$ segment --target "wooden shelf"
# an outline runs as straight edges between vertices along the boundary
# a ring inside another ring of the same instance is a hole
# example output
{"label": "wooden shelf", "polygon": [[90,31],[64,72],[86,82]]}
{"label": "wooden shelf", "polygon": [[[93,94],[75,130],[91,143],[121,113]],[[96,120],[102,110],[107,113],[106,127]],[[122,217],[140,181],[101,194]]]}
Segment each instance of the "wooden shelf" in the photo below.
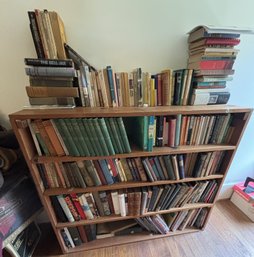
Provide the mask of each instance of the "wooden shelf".
{"label": "wooden shelf", "polygon": [[151,234],[147,232],[144,232],[131,235],[121,236],[116,236],[108,238],[101,239],[97,239],[93,241],[86,243],[83,244],[74,248],[71,248],[66,251],[70,253],[81,251],[85,251],[95,249],[120,245],[125,244],[135,243],[139,241],[153,240],[167,237],[172,236],[201,231],[203,230],[198,229],[194,229],[188,228],[180,232],[179,230],[178,230],[174,232],[170,232],[167,234]]}
{"label": "wooden shelf", "polygon": [[193,209],[202,208],[206,207],[210,208],[214,205],[211,203],[194,203],[192,204],[187,204],[182,207],[172,208],[168,210],[162,210],[158,211],[148,212],[142,215],[132,216],[125,216],[123,217],[119,215],[113,215],[100,217],[90,220],[83,220],[72,222],[60,222],[56,224],[56,228],[70,227],[74,227],[82,225],[95,224],[124,220],[133,219],[141,217],[152,216],[158,214],[163,214]]}
{"label": "wooden shelf", "polygon": [[119,154],[107,156],[99,156],[87,157],[81,156],[83,157],[65,156],[37,156],[32,160],[36,163],[55,162],[69,162],[85,160],[96,160],[103,159],[126,158],[145,157],[162,155],[177,154],[186,153],[203,152],[216,151],[231,150],[235,150],[237,146],[229,145],[224,145],[220,144],[222,145],[196,145],[192,146],[188,145],[180,146],[176,148],[168,147],[154,147],[152,152],[133,149],[131,153]]}
{"label": "wooden shelf", "polygon": [[57,188],[49,189],[45,190],[43,194],[46,196],[56,195],[63,194],[77,193],[94,192],[98,191],[115,190],[126,188],[132,188],[148,186],[153,186],[170,184],[181,183],[192,182],[197,181],[210,180],[217,179],[221,179],[225,176],[221,174],[215,174],[210,176],[194,178],[192,177],[179,180],[162,180],[151,182],[144,182],[140,181],[130,182],[121,182],[110,185],[105,185],[92,187],[82,188]]}
{"label": "wooden shelf", "polygon": [[72,118],[77,117],[81,118],[90,117],[121,117],[140,116],[165,115],[167,116],[179,114],[187,115],[204,114],[234,113],[252,112],[252,108],[247,108],[228,105],[209,105],[207,106],[168,106],[146,107],[120,107],[114,108],[92,107],[77,107],[73,109],[49,109],[45,110],[35,109],[25,109],[18,112],[14,113],[9,116],[12,119],[39,119],[62,118]]}

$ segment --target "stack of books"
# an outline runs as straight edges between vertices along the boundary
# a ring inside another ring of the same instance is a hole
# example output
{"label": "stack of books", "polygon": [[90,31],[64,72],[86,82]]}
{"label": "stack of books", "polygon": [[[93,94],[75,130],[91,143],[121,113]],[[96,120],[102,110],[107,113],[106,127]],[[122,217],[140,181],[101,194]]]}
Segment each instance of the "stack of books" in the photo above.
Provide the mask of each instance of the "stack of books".
{"label": "stack of books", "polygon": [[41,10],[36,9],[33,11],[28,11],[28,14],[30,22],[30,28],[33,40],[38,58],[55,59],[66,59],[66,55],[64,47],[64,43],[66,42],[66,36],[63,22],[59,15],[55,12],[46,10],[41,11]]}
{"label": "stack of books", "polygon": [[235,72],[233,66],[239,50],[235,48],[240,42],[240,33],[252,33],[247,29],[240,29],[233,27],[224,28],[209,26],[198,26],[189,32],[189,36],[188,40],[189,46],[189,51],[188,68],[195,69],[195,73],[193,83],[193,90],[191,96],[190,103],[191,105],[212,104],[226,104],[230,97],[230,87],[227,86],[227,82],[232,80],[232,76]]}
{"label": "stack of books", "polygon": [[42,106],[47,107],[53,107],[57,106],[66,107],[75,107],[75,98],[79,98],[79,92],[77,87],[73,87],[73,80],[76,75],[76,71],[74,67],[73,61],[70,59],[43,59],[25,58],[25,65],[26,63],[25,71],[29,78],[30,86],[26,86],[26,90],[30,105],[33,106],[42,108]]}

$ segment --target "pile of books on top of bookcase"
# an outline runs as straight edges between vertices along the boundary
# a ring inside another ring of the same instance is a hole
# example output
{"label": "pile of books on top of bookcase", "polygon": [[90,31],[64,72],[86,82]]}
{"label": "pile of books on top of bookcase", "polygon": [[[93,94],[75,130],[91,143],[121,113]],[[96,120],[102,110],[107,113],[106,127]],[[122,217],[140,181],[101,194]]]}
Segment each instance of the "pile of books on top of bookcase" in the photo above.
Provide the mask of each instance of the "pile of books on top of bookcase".
{"label": "pile of books on top of bookcase", "polygon": [[240,37],[241,33],[253,33],[253,30],[249,29],[242,29],[234,27],[226,27],[226,28],[210,26],[198,26],[189,32],[189,36],[188,40],[189,46],[189,51],[188,68],[195,69],[194,75],[192,97],[191,95],[190,105],[207,104],[226,104],[230,97],[230,87],[226,84],[233,79],[232,75],[236,72],[233,68],[239,49],[234,48],[240,43]]}

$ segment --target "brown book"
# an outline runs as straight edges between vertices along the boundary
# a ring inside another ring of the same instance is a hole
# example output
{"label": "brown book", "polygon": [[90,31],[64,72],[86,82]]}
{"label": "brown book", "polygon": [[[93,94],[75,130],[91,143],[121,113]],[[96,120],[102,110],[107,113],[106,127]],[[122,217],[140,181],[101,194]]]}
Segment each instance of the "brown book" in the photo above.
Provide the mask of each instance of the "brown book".
{"label": "brown book", "polygon": [[65,188],[66,188],[66,185],[65,180],[63,174],[62,167],[64,166],[60,166],[59,163],[55,162],[54,163],[56,170],[57,173],[60,181],[61,186]]}
{"label": "brown book", "polygon": [[39,87],[39,86],[36,87],[26,86],[26,90],[28,97],[36,98],[47,97],[79,97],[79,95],[78,88],[70,87],[53,87],[43,86]]}
{"label": "brown book", "polygon": [[133,211],[133,215],[136,216],[136,215],[140,215],[141,205],[141,196],[142,194],[140,189],[138,189],[134,191]]}
{"label": "brown book", "polygon": [[162,105],[168,106],[171,105],[171,102],[173,90],[173,80],[172,71],[170,68],[169,70],[165,70],[161,72],[162,91]]}
{"label": "brown book", "polygon": [[140,157],[136,158],[134,158],[135,163],[138,171],[139,173],[139,175],[141,179],[141,181],[147,181],[147,177],[141,161]]}
{"label": "brown book", "polygon": [[186,133],[187,127],[187,116],[183,116],[182,119],[181,129],[180,136],[180,145],[184,145],[184,141]]}
{"label": "brown book", "polygon": [[130,93],[128,79],[128,73],[126,72],[122,72],[121,75],[120,84],[121,84],[120,86],[122,94],[123,102],[123,106],[128,107],[130,106]]}
{"label": "brown book", "polygon": [[131,191],[128,190],[127,196],[128,198],[128,216],[133,216],[135,212],[134,211],[135,205],[134,207],[135,196],[135,192]]}
{"label": "brown book", "polygon": [[168,123],[169,123],[168,130],[168,146],[173,147],[175,146],[175,139],[176,123],[176,118],[171,118],[170,116]]}
{"label": "brown book", "polygon": [[56,154],[56,155],[60,156],[64,156],[65,154],[65,152],[59,139],[56,133],[53,125],[52,124],[51,120],[44,120],[46,121],[42,121],[42,123],[46,132],[47,135]]}
{"label": "brown book", "polygon": [[111,214],[114,214],[115,212],[115,211],[112,198],[111,193],[110,191],[106,191],[106,194],[110,210]]}
{"label": "brown book", "polygon": [[57,53],[58,60],[59,59],[67,59],[66,54],[64,46],[64,43],[66,43],[66,37],[64,25],[62,20],[58,14],[54,11],[50,11],[49,13],[50,21],[53,33],[53,35],[55,42]]}
{"label": "brown book", "polygon": [[103,171],[102,171],[100,166],[98,162],[99,161],[94,160],[96,161],[93,161],[94,166],[101,182],[103,185],[107,185],[108,184],[104,176]]}
{"label": "brown book", "polygon": [[56,156],[57,154],[55,148],[54,148],[46,130],[43,124],[43,121],[41,120],[35,120],[34,123],[38,130],[51,156]]}
{"label": "brown book", "polygon": [[84,226],[77,226],[78,231],[81,239],[83,243],[87,243],[88,241],[88,239],[85,231]]}
{"label": "brown book", "polygon": [[112,107],[113,105],[111,96],[110,91],[109,81],[107,73],[107,69],[103,69],[103,73],[105,85],[106,92],[109,106]]}

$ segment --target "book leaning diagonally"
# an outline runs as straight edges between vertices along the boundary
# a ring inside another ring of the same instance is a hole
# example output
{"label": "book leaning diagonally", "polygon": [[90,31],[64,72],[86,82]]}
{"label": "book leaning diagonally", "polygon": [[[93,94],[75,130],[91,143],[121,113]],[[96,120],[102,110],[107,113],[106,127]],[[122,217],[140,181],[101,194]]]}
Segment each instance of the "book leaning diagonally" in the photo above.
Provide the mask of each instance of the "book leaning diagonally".
{"label": "book leaning diagonally", "polygon": [[199,25],[191,30],[191,31],[187,33],[190,34],[202,28],[208,33],[219,33],[236,34],[254,34],[254,28],[241,27],[231,26],[223,26],[205,25]]}

